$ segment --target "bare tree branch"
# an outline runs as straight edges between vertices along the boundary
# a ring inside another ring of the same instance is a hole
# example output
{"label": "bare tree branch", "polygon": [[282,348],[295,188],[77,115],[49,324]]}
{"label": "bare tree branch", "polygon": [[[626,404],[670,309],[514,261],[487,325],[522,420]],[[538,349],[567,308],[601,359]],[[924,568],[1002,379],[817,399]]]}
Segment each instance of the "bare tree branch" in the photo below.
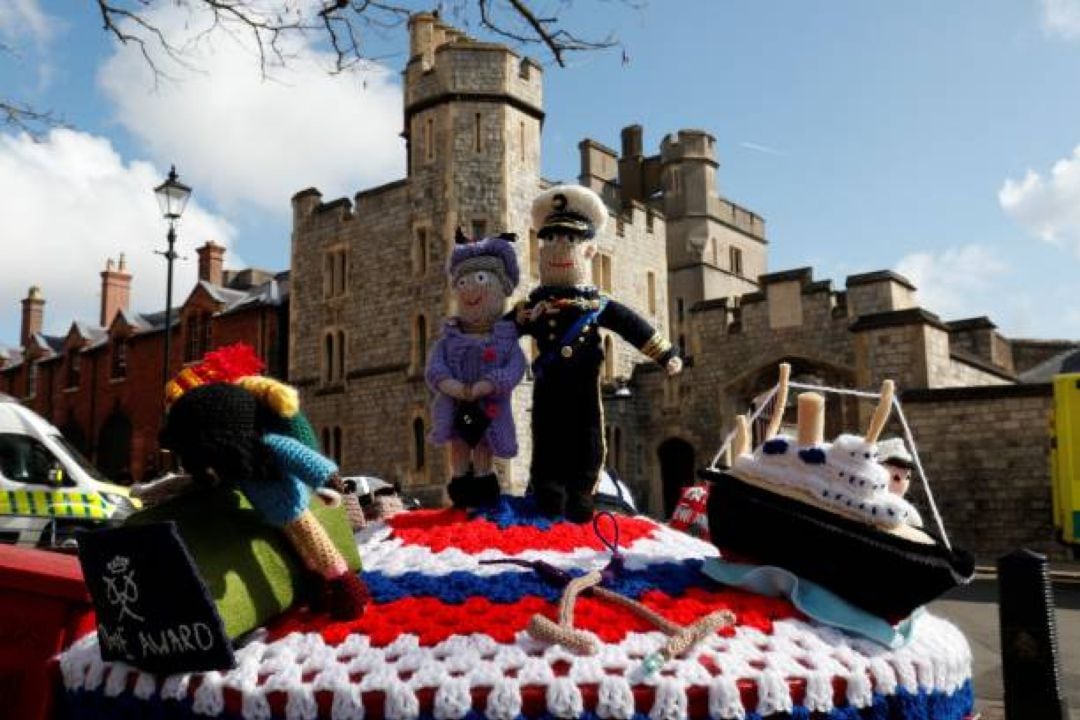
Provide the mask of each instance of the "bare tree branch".
{"label": "bare tree branch", "polygon": [[[311,8],[296,0],[95,0],[104,30],[122,45],[136,47],[153,75],[155,86],[163,79],[172,79],[166,69],[169,62],[191,71],[198,71],[191,48],[220,30],[253,49],[262,78],[270,80],[275,69],[285,68],[293,58],[288,52],[297,39],[312,41],[329,51],[332,66],[327,71],[337,74],[380,60],[372,55],[365,38],[406,24],[413,13],[421,9],[419,0],[309,0]],[[589,39],[577,36],[557,17],[544,17],[536,11],[534,0],[426,0],[439,5],[448,4],[458,23],[468,29],[472,18],[486,32],[520,46],[538,45],[544,48],[559,66],[565,66],[567,52],[600,50],[621,46],[616,38]],[[41,128],[62,124],[52,115],[0,95],[0,117],[5,125],[17,127],[37,136]],[[178,40],[157,22],[156,9],[168,3],[187,9],[197,30]],[[640,8],[645,0],[611,0],[627,8]],[[14,49],[0,42],[0,54],[15,54]],[[564,7],[571,5],[573,0],[561,0]],[[622,51],[624,65],[629,56]]]}

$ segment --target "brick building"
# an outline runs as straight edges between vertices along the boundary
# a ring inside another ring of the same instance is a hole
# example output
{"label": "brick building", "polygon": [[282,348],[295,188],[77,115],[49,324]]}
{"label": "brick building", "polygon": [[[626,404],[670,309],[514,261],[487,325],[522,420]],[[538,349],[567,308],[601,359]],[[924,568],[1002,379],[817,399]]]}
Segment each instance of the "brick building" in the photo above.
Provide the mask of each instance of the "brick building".
{"label": "brick building", "polygon": [[[15,397],[57,426],[63,434],[111,479],[121,482],[139,481],[156,470],[157,436],[162,414],[162,366],[164,350],[164,311],[147,314],[129,308],[131,278],[122,255],[116,264],[110,259],[101,275],[101,308],[97,324],[74,320],[64,336],[43,334],[46,299],[40,289],[32,286],[22,304],[23,308],[19,348],[0,350],[0,391]],[[198,282],[173,310],[170,368],[173,373],[185,363],[199,359],[206,350],[240,341],[252,344],[272,374],[284,377],[287,357],[288,272],[272,274],[258,269],[224,270],[224,248],[209,241],[198,249],[199,265]]]}
{"label": "brick building", "polygon": [[[714,137],[701,130],[681,130],[664,138],[657,154],[645,155],[640,125],[624,128],[619,152],[589,138],[580,142],[580,183],[600,192],[612,214],[594,266],[593,282],[648,317],[682,347],[691,362],[682,375],[669,379],[620,341],[605,337],[608,359],[604,370],[608,463],[627,480],[648,512],[665,516],[678,490],[711,460],[734,420],[774,380],[778,362],[791,362],[797,379],[845,387],[874,388],[887,376],[897,381],[948,525],[959,527],[958,540],[985,554],[1023,542],[1051,552],[1046,417],[1052,402],[1048,383],[1023,383],[1028,372],[1080,343],[1005,339],[986,317],[946,322],[919,305],[913,283],[889,270],[851,275],[839,290],[807,268],[768,273],[765,222],[759,215],[719,195]],[[502,46],[476,42],[427,13],[410,20],[410,57],[404,73],[403,135],[407,140],[408,172],[401,180],[326,203],[314,188],[293,196],[292,270],[295,283],[290,321],[289,373],[328,449],[341,458],[346,472],[370,473],[397,480],[428,501],[438,501],[449,475],[446,456],[425,443],[430,396],[421,378],[425,355],[451,305],[443,269],[455,230],[518,232],[524,294],[536,281],[536,241],[527,216],[532,197],[551,183],[539,177],[543,87],[540,67]],[[527,479],[530,384],[528,377],[513,398],[521,446],[518,458],[499,470],[504,488],[519,491]],[[827,434],[860,427],[865,410],[853,402],[828,405]],[[1009,429],[996,443],[992,427]]]}

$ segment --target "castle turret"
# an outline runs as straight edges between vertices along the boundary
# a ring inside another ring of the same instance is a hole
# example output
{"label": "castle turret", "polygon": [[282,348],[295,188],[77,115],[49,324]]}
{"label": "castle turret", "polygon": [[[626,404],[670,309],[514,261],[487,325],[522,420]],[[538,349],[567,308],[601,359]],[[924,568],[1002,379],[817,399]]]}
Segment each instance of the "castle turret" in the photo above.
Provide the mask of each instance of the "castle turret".
{"label": "castle turret", "polygon": [[662,192],[663,208],[667,221],[670,311],[678,333],[683,331],[678,325],[686,309],[701,301],[736,297],[759,290],[757,278],[767,272],[767,251],[764,222],[758,215],[721,197],[718,192],[715,138],[703,130],[684,129],[662,139],[657,185]]}

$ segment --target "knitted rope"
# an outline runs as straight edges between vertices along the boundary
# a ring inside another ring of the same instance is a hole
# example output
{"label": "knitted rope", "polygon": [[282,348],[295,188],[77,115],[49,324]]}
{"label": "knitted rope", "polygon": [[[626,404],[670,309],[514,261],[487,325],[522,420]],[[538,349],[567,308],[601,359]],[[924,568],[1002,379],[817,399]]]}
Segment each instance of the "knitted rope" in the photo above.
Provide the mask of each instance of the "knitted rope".
{"label": "knitted rope", "polygon": [[591,636],[573,628],[574,608],[578,597],[585,592],[623,607],[638,617],[647,621],[670,637],[663,647],[646,657],[641,670],[647,675],[652,674],[670,660],[680,656],[702,640],[725,627],[735,625],[735,614],[727,610],[713,612],[687,626],[682,626],[665,618],[638,601],[599,586],[603,576],[598,572],[593,571],[585,575],[574,579],[567,586],[560,601],[558,625],[539,613],[532,618],[527,628],[528,634],[535,639],[552,644],[558,644],[582,655],[592,655],[598,652],[596,640]]}
{"label": "knitted rope", "polygon": [[316,572],[328,579],[337,578],[347,571],[347,564],[321,524],[309,510],[305,510],[294,520],[284,526],[284,532],[308,569]]}
{"label": "knitted rope", "polygon": [[591,637],[573,629],[574,609],[577,597],[580,593],[595,586],[601,581],[601,574],[595,570],[569,582],[564,591],[559,607],[559,623],[555,624],[545,616],[538,614],[531,619],[526,631],[533,637],[550,644],[558,644],[582,654],[590,655],[596,653],[598,649],[595,641]]}

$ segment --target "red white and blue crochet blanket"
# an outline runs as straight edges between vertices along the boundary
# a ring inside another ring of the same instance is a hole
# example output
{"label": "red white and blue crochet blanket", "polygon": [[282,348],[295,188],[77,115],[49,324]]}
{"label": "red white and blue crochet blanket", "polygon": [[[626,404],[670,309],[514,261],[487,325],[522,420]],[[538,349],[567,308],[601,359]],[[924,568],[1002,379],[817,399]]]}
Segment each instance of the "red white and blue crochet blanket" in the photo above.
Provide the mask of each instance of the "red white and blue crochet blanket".
{"label": "red white and blue crochet blanket", "polygon": [[531,616],[540,612],[555,620],[561,590],[524,565],[480,563],[495,559],[540,560],[576,575],[606,567],[612,553],[591,526],[549,521],[537,515],[528,500],[505,498],[497,509],[472,516],[458,510],[418,511],[399,515],[358,535],[366,580],[375,600],[361,619],[341,624],[303,610],[291,611],[237,651],[237,667],[228,671],[158,677],[100,658],[96,635],[85,636],[60,657],[68,704],[74,718],[164,718],[197,717],[306,720],[518,720],[522,718],[580,718],[584,720],[682,720],[689,718],[809,717],[960,720],[972,712],[971,651],[963,635],[950,623],[926,613],[917,618],[911,643],[895,651],[805,620],[790,604],[718,585],[699,571],[704,558],[717,555],[713,546],[643,517],[619,517],[619,543],[626,567],[607,587],[633,598],[675,622],[688,625],[711,611],[727,608],[736,613],[736,625],[711,636],[649,676],[641,672],[643,660],[662,646],[667,637],[627,610],[585,595],[577,601],[574,627],[594,634],[602,643],[596,655],[584,656],[534,640],[524,631]]}

